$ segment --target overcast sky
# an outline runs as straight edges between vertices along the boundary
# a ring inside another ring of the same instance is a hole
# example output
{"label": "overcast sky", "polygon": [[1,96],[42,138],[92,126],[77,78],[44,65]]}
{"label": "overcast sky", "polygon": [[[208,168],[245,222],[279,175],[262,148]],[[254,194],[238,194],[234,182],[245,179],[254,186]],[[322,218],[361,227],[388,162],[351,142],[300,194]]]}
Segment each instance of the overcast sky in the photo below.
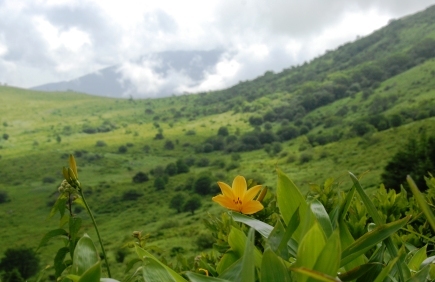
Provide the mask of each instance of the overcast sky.
{"label": "overcast sky", "polygon": [[[148,1],[126,0],[119,1],[97,0],[80,1],[74,0],[0,0],[0,83],[26,88],[46,83],[72,79],[111,65],[119,64],[125,67],[128,61],[149,53],[172,50],[208,50],[218,48],[226,50],[216,68],[209,72],[201,85],[193,89],[182,89],[188,91],[197,91],[227,87],[241,80],[252,79],[268,70],[278,71],[311,59],[346,42],[355,40],[357,36],[367,35],[385,25],[391,19],[414,13],[435,4],[435,0],[228,0],[170,0]],[[141,84],[140,71],[135,66],[135,80]]]}

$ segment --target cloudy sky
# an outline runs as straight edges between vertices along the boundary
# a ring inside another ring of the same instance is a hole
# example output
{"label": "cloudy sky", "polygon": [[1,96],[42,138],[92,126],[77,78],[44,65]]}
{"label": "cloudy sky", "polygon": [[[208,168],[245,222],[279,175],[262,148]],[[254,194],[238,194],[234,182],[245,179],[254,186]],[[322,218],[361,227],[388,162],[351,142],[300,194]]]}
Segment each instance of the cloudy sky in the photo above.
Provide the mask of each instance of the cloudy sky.
{"label": "cloudy sky", "polygon": [[[0,0],[0,83],[26,88],[46,83],[72,79],[111,65],[120,64],[125,71],[129,65],[128,61],[149,53],[172,50],[209,50],[219,48],[225,51],[216,67],[207,73],[203,82],[191,89],[184,87],[187,92],[221,88],[234,84],[241,80],[251,79],[269,70],[278,71],[311,59],[346,42],[355,40],[359,36],[366,35],[387,24],[389,20],[417,12],[435,4],[435,0],[209,0],[171,0],[147,1],[125,0],[121,1],[93,0],[84,1],[70,0]],[[142,84],[139,66],[134,66],[132,74],[138,84]]]}

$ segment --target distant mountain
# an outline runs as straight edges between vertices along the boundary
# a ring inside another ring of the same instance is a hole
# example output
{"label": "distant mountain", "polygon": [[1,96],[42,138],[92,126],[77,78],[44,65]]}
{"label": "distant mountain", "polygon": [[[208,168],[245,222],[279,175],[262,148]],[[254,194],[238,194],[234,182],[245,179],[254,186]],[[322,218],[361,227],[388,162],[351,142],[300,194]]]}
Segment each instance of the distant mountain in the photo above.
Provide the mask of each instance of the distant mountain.
{"label": "distant mountain", "polygon": [[206,72],[211,71],[218,62],[224,50],[212,50],[208,51],[170,51],[150,54],[143,56],[138,60],[108,67],[72,80],[46,84],[31,88],[32,90],[49,91],[73,91],[86,93],[100,96],[115,97],[127,97],[131,96],[154,97],[162,97],[181,93],[180,87],[192,87],[200,84],[203,80]]}

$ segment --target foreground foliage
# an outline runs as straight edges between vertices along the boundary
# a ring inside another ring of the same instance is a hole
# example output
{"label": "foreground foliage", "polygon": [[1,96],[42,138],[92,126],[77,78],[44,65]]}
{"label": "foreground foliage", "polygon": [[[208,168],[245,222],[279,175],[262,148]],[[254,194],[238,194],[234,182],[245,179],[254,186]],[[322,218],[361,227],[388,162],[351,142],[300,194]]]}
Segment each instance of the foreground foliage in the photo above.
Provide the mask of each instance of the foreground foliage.
{"label": "foreground foliage", "polygon": [[[414,197],[408,198],[404,189],[399,194],[392,190],[387,192],[383,186],[372,198],[367,194],[356,176],[349,172],[353,185],[346,193],[337,189],[335,181],[329,178],[323,186],[314,186],[306,199],[291,179],[278,169],[276,174],[278,178],[276,196],[260,194],[256,201],[262,201],[265,208],[249,216],[233,211],[223,213],[221,217],[210,217],[205,224],[216,239],[213,251],[199,255],[192,261],[177,254],[178,264],[169,268],[167,263],[156,258],[146,243],[147,238],[138,231],[133,232],[134,241],[129,244],[138,257],[127,263],[127,277],[121,281],[191,281],[195,282],[210,281],[421,281],[435,279],[434,257],[429,254],[433,244],[432,233],[435,228],[435,219],[430,206],[435,198],[435,178],[426,178],[428,195],[421,194],[411,177],[406,179]],[[63,245],[55,255],[53,267],[57,281],[119,281],[110,278],[110,268],[107,259],[103,262],[98,251],[91,238],[85,234],[79,237],[82,220],[70,210],[73,204],[82,205],[88,212],[96,228],[96,223],[86,202],[79,180],[74,158],[70,155],[70,167],[63,170],[65,181],[59,189],[60,195],[50,214],[61,213],[60,228],[48,232],[40,242],[40,247],[55,237],[61,238]],[[249,181],[245,183],[243,177],[237,175],[233,188],[220,183],[224,195],[229,198],[247,191],[250,202],[259,191],[259,186]],[[103,243],[99,236],[103,258],[106,258]],[[234,210],[233,203],[219,204]],[[109,278],[102,278],[105,271]],[[236,193],[230,189],[242,189]],[[253,186],[249,190],[244,186]]]}

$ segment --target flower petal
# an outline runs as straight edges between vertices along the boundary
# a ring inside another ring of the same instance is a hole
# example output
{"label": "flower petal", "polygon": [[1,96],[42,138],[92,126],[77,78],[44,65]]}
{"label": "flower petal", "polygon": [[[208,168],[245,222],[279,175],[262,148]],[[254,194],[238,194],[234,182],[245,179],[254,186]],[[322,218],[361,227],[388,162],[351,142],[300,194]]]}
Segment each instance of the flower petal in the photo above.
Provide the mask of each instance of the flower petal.
{"label": "flower petal", "polygon": [[225,183],[221,182],[217,182],[222,192],[222,193],[225,197],[229,197],[230,199],[234,199],[234,195],[233,191],[229,185]]}
{"label": "flower petal", "polygon": [[222,206],[229,209],[237,211],[240,211],[238,206],[234,203],[232,199],[229,198],[222,195],[219,195],[212,198],[212,200],[216,202]]}
{"label": "flower petal", "polygon": [[252,201],[251,201],[243,205],[241,212],[245,214],[253,214],[263,209],[264,208],[262,204],[258,201],[254,201],[256,200]]}
{"label": "flower petal", "polygon": [[245,178],[242,176],[236,176],[236,177],[233,182],[232,187],[234,193],[235,199],[240,198],[238,199],[243,200],[245,194],[247,190],[247,186]]}
{"label": "flower petal", "polygon": [[244,197],[243,200],[244,204],[246,201],[246,203],[254,199],[254,198],[258,193],[262,186],[261,185],[257,185],[257,186],[252,187],[246,192]]}

